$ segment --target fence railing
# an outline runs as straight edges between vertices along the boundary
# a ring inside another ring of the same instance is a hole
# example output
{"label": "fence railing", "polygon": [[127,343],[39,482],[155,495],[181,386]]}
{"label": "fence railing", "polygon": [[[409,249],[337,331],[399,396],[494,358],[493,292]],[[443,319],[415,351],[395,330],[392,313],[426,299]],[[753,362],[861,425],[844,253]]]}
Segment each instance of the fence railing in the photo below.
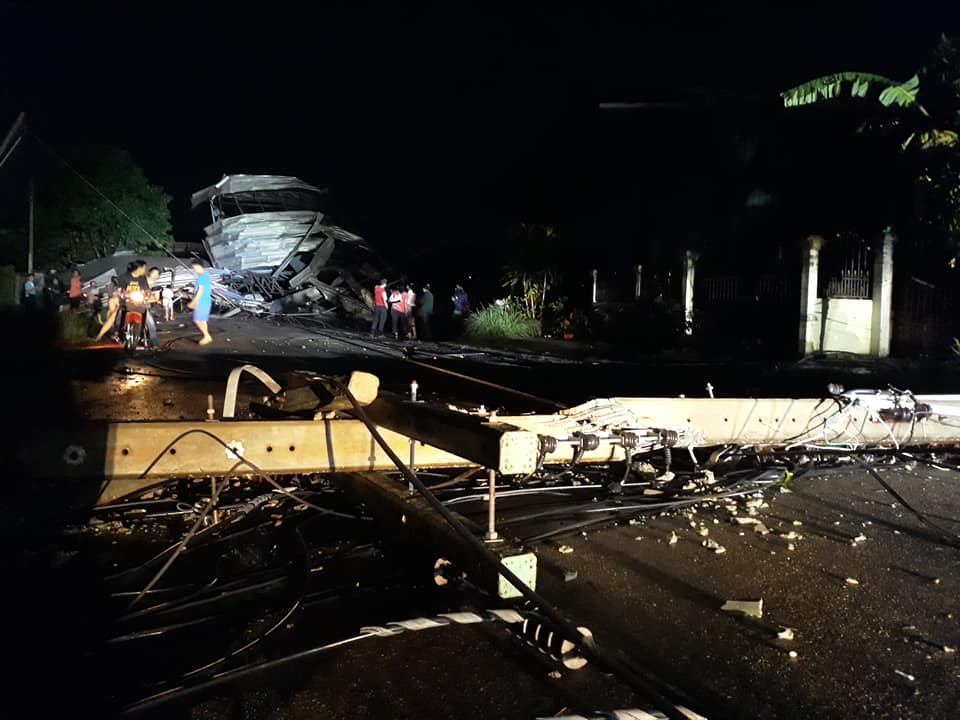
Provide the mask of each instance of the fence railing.
{"label": "fence railing", "polygon": [[828,282],[826,290],[829,297],[838,298],[869,299],[871,296],[871,279],[869,274],[858,274],[843,275],[831,278]]}
{"label": "fence railing", "polygon": [[729,304],[743,302],[757,302],[767,300],[782,300],[788,298],[792,290],[792,285],[786,277],[775,275],[762,275],[753,277],[729,276],[699,278],[695,296],[697,303],[716,304]]}

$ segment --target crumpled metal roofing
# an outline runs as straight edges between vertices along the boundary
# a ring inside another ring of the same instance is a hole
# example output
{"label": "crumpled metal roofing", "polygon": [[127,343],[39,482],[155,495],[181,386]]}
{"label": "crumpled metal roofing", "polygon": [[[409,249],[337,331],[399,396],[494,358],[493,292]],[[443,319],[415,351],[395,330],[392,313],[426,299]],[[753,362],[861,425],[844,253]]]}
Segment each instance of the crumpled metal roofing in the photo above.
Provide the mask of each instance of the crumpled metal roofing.
{"label": "crumpled metal roofing", "polygon": [[292,176],[255,175],[239,174],[226,175],[216,183],[192,194],[191,201],[193,209],[205,201],[217,198],[235,198],[239,206],[239,212],[259,212],[290,209],[320,209],[311,206],[319,203],[320,199],[328,190],[318,188]]}
{"label": "crumpled metal roofing", "polygon": [[368,317],[372,307],[372,295],[366,287],[388,270],[385,264],[360,236],[328,223],[322,207],[325,192],[294,177],[259,175],[232,175],[223,177],[218,183],[192,194],[194,207],[208,200],[213,221],[205,230],[204,244],[212,264],[226,273],[220,280],[223,290],[214,285],[214,295],[236,293],[228,302],[249,309],[254,298],[269,305],[271,312],[280,312],[279,308],[309,307],[319,312],[319,304],[333,305],[353,317]]}

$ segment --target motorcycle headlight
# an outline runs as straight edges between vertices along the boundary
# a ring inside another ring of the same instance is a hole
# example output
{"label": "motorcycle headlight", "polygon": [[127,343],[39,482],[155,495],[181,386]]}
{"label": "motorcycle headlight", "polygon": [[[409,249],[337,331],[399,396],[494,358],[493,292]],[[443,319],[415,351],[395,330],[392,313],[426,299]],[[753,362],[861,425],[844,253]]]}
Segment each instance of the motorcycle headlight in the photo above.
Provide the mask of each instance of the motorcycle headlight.
{"label": "motorcycle headlight", "polygon": [[135,303],[142,303],[144,300],[144,294],[140,291],[135,291],[130,294],[130,300]]}

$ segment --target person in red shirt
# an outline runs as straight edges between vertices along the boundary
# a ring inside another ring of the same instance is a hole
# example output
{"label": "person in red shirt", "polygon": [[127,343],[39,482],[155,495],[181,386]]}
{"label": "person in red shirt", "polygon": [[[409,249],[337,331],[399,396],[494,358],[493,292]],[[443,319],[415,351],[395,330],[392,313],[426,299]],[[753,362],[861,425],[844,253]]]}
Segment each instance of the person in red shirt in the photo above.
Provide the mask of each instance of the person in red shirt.
{"label": "person in red shirt", "polygon": [[374,289],[374,311],[370,334],[374,338],[383,336],[386,324],[388,311],[387,305],[386,284],[386,279],[381,279]]}
{"label": "person in red shirt", "polygon": [[69,294],[70,308],[76,310],[80,308],[84,301],[85,297],[82,287],[80,273],[78,269],[74,269],[70,281]]}
{"label": "person in red shirt", "polygon": [[388,299],[388,303],[390,306],[390,312],[392,328],[394,339],[399,340],[402,335],[406,339],[406,330],[405,323],[407,300],[406,293],[398,289],[392,290]]}

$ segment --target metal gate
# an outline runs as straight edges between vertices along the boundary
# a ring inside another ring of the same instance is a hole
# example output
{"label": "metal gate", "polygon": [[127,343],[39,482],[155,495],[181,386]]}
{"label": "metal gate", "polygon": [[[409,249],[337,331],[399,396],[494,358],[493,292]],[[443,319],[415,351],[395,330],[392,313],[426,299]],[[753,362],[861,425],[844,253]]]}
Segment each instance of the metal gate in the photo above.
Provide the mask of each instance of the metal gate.
{"label": "metal gate", "polygon": [[933,284],[911,275],[906,275],[897,280],[895,275],[893,307],[893,330],[891,344],[891,354],[900,357],[908,357],[920,355],[942,356],[948,354],[954,337],[958,335],[956,316],[957,298],[955,283]]}

